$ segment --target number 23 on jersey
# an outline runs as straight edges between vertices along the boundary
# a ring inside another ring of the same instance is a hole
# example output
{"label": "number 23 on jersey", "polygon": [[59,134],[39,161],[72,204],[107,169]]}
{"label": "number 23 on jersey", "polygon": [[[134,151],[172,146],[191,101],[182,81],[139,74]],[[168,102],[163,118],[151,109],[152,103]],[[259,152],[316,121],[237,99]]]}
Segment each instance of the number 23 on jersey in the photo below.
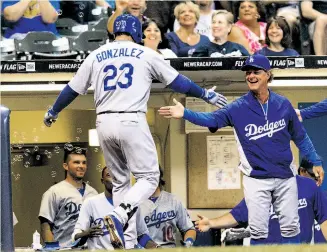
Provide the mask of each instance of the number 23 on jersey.
{"label": "number 23 on jersey", "polygon": [[[129,63],[123,63],[117,70],[117,67],[113,65],[107,65],[103,70],[103,72],[107,73],[104,79],[103,78],[104,84],[104,91],[109,91],[116,90],[116,86],[117,84],[120,88],[125,89],[131,86],[132,85],[134,69],[133,65]],[[118,81],[114,83],[110,83],[110,81],[115,79],[119,74],[119,81]]]}

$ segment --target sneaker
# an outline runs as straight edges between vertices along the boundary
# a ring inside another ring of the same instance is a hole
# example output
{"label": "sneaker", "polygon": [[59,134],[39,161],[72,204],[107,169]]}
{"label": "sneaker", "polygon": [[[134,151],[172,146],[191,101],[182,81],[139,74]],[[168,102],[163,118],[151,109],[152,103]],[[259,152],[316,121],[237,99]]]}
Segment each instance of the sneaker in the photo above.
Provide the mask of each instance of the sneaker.
{"label": "sneaker", "polygon": [[119,220],[113,215],[109,215],[104,217],[104,223],[106,227],[109,232],[110,238],[112,244],[115,249],[124,249],[125,247],[124,235],[123,231],[123,227]]}

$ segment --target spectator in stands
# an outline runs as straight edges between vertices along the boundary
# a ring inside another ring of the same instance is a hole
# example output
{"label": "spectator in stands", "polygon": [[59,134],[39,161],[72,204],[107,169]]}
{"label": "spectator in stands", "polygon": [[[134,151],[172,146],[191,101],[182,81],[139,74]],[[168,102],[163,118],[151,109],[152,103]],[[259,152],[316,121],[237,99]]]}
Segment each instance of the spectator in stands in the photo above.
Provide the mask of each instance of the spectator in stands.
{"label": "spectator in stands", "polygon": [[150,1],[148,0],[146,5],[147,5],[146,11],[144,13],[145,16],[151,19],[155,19],[157,20],[157,24],[160,29],[160,30],[164,32],[163,34],[167,33],[169,28],[169,31],[173,31],[174,21],[175,19],[174,14],[174,10],[176,6],[179,2],[177,1],[172,1],[152,0]]}
{"label": "spectator in stands", "polygon": [[[200,14],[200,15],[199,19],[195,28],[196,32],[202,35],[203,35],[207,36],[212,42],[213,36],[212,38],[211,23],[212,17],[213,11],[214,11],[212,7],[213,5],[213,0],[196,0],[193,2],[199,6]],[[174,29],[175,32],[180,29],[180,25],[178,21],[175,18]]]}
{"label": "spectator in stands", "polygon": [[256,52],[255,54],[261,54],[267,56],[299,56],[299,53],[293,49],[290,48],[291,44],[291,34],[289,26],[287,22],[284,17],[274,17],[269,20],[267,25],[266,32],[266,42],[267,46]]}
{"label": "spectator in stands", "polygon": [[144,19],[143,13],[144,13],[146,9],[146,5],[145,0],[116,0],[116,9],[114,13],[110,16],[107,25],[108,32],[112,34],[113,32],[113,25],[116,18],[124,13],[128,13],[140,19],[141,23],[143,23]]}
{"label": "spectator in stands", "polygon": [[143,42],[144,46],[148,47],[156,51],[160,54],[165,58],[177,58],[176,54],[172,51],[173,50],[168,49],[169,44],[167,39],[163,36],[162,37],[163,32],[162,31],[158,26],[156,21],[148,19],[148,20],[144,22],[142,26],[142,30],[144,37]]}
{"label": "spectator in stands", "polygon": [[14,23],[11,26],[7,28],[4,37],[14,39],[23,39],[28,32],[35,31],[44,31],[51,32],[57,35],[57,31],[55,25],[58,15],[57,11],[59,10],[59,2],[57,1],[41,0],[43,1],[35,0],[16,0],[12,1],[2,1],[2,9],[4,17],[7,21]]}
{"label": "spectator in stands", "polygon": [[309,32],[311,39],[313,39],[314,50],[316,55],[327,55],[327,1],[311,1],[308,0],[301,2],[301,8],[303,17],[314,21],[309,25]]}
{"label": "spectator in stands", "polygon": [[227,40],[229,34],[232,28],[234,18],[232,13],[225,10],[218,10],[213,12],[212,19],[212,36],[215,38],[207,45],[199,47],[193,54],[194,57],[219,57],[240,56],[248,56],[250,55],[246,49],[241,45]]}
{"label": "spectator in stands", "polygon": [[285,1],[267,0],[263,0],[262,2],[266,7],[268,13],[271,8],[272,10],[273,11],[269,14],[271,15],[267,14],[267,19],[269,19],[275,16],[283,16],[286,20],[290,28],[292,34],[293,29],[299,24],[300,18],[299,5],[298,1]]}
{"label": "spectator in stands", "polygon": [[264,46],[265,40],[266,22],[259,22],[259,20],[265,12],[262,4],[258,1],[240,1],[235,3],[235,12],[239,12],[236,14],[238,20],[233,27],[229,35],[228,40],[243,45],[247,50],[251,54],[260,49]]}
{"label": "spectator in stands", "polygon": [[209,44],[211,42],[207,36],[199,34],[195,31],[195,27],[199,20],[200,14],[199,6],[191,2],[184,2],[177,5],[174,11],[175,18],[178,20],[181,27],[175,32],[171,32],[166,35],[169,41],[170,47],[175,54],[180,57],[191,57],[196,48],[203,45]]}

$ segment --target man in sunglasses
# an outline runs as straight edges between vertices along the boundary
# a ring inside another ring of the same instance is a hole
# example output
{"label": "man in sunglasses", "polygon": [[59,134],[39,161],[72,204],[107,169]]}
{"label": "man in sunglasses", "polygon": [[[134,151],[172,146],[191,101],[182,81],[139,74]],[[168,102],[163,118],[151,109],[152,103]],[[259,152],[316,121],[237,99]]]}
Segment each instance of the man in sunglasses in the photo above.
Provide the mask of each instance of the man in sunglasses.
{"label": "man in sunglasses", "polygon": [[66,179],[52,186],[43,194],[40,208],[39,217],[41,224],[41,236],[46,246],[65,247],[71,245],[71,237],[76,223],[79,216],[79,212],[82,204],[85,199],[98,194],[94,188],[84,182],[83,179],[87,169],[86,150],[79,147],[75,147],[69,143],[64,146],[64,158],[63,167],[66,173]]}
{"label": "man in sunglasses", "polygon": [[275,93],[268,89],[268,84],[273,78],[269,60],[261,54],[248,57],[241,71],[245,71],[245,79],[248,86],[249,92],[230,104],[216,111],[209,113],[190,111],[174,99],[175,106],[167,106],[159,109],[159,114],[167,118],[183,118],[197,125],[208,127],[212,133],[219,128],[230,126],[234,127],[235,136],[237,141],[240,158],[239,168],[243,173],[243,185],[246,204],[248,208],[249,225],[251,236],[251,244],[255,245],[264,244],[268,236],[268,228],[270,208],[271,204],[278,215],[282,238],[282,243],[300,243],[299,235],[300,231],[298,211],[298,193],[292,152],[290,146],[290,141],[293,140],[303,156],[314,164],[313,170],[315,177],[319,177],[317,184],[321,185],[324,174],[322,162],[304,128],[298,118],[290,102],[284,97]]}

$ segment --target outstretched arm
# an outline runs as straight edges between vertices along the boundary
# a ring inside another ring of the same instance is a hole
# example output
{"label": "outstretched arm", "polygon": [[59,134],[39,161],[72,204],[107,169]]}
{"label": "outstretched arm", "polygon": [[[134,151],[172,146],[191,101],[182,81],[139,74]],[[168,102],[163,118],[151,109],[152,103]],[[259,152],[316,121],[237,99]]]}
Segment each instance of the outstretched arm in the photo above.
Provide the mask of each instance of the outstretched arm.
{"label": "outstretched arm", "polygon": [[204,216],[198,215],[199,218],[200,219],[195,222],[195,226],[199,231],[204,232],[208,231],[211,228],[221,229],[222,228],[229,228],[234,227],[238,225],[238,223],[235,219],[231,213],[227,213],[217,218],[209,219]]}
{"label": "outstretched arm", "polygon": [[292,139],[300,151],[302,155],[306,157],[309,161],[313,163],[314,167],[313,166],[313,171],[315,175],[318,180],[317,185],[321,185],[324,177],[324,171],[322,167],[322,162],[315,149],[311,140],[307,134],[303,126],[297,117],[297,116],[294,110],[292,108],[291,112],[291,116],[289,126],[289,131],[291,135]]}
{"label": "outstretched arm", "polygon": [[58,113],[60,112],[72,102],[79,94],[72,89],[69,85],[65,85],[67,86],[62,90],[52,108],[47,111],[45,115],[44,120],[45,125],[49,127],[51,126],[53,122],[55,122],[58,117]]}
{"label": "outstretched arm", "polygon": [[300,115],[302,118],[302,120],[304,120],[319,117],[326,115],[327,115],[327,99],[324,100],[316,104],[306,108],[300,110]]}
{"label": "outstretched arm", "polygon": [[176,92],[185,94],[189,96],[200,98],[209,103],[218,107],[223,107],[228,104],[227,103],[227,98],[222,95],[221,94],[214,91],[216,87],[214,85],[214,87],[210,89],[206,89],[199,86],[193,82],[193,81],[181,74],[178,74],[177,76],[168,86]]}
{"label": "outstretched arm", "polygon": [[205,127],[209,127],[217,129],[227,126],[231,126],[231,123],[227,109],[223,108],[214,112],[209,113],[207,112],[195,112],[189,109],[185,109],[183,105],[175,99],[172,99],[176,106],[169,106],[161,107],[158,111],[160,115],[166,118],[173,118],[178,119],[183,118],[189,121],[194,124]]}
{"label": "outstretched arm", "polygon": [[47,111],[44,118],[44,122],[47,127],[51,127],[52,123],[56,121],[58,117],[58,113],[65,108],[80,94],[86,94],[88,89],[91,84],[90,78],[91,77],[93,58],[88,56],[84,61],[78,70],[76,74],[69,83],[65,87],[61,92],[58,97],[52,108]]}
{"label": "outstretched arm", "polygon": [[227,98],[220,94],[215,92],[215,87],[208,89],[203,88],[194,83],[194,82],[185,76],[178,73],[175,69],[165,62],[163,58],[158,54],[153,54],[150,64],[151,64],[151,74],[153,79],[159,80],[169,88],[170,88],[176,92],[203,99],[207,102],[218,107],[222,107],[227,105]]}

